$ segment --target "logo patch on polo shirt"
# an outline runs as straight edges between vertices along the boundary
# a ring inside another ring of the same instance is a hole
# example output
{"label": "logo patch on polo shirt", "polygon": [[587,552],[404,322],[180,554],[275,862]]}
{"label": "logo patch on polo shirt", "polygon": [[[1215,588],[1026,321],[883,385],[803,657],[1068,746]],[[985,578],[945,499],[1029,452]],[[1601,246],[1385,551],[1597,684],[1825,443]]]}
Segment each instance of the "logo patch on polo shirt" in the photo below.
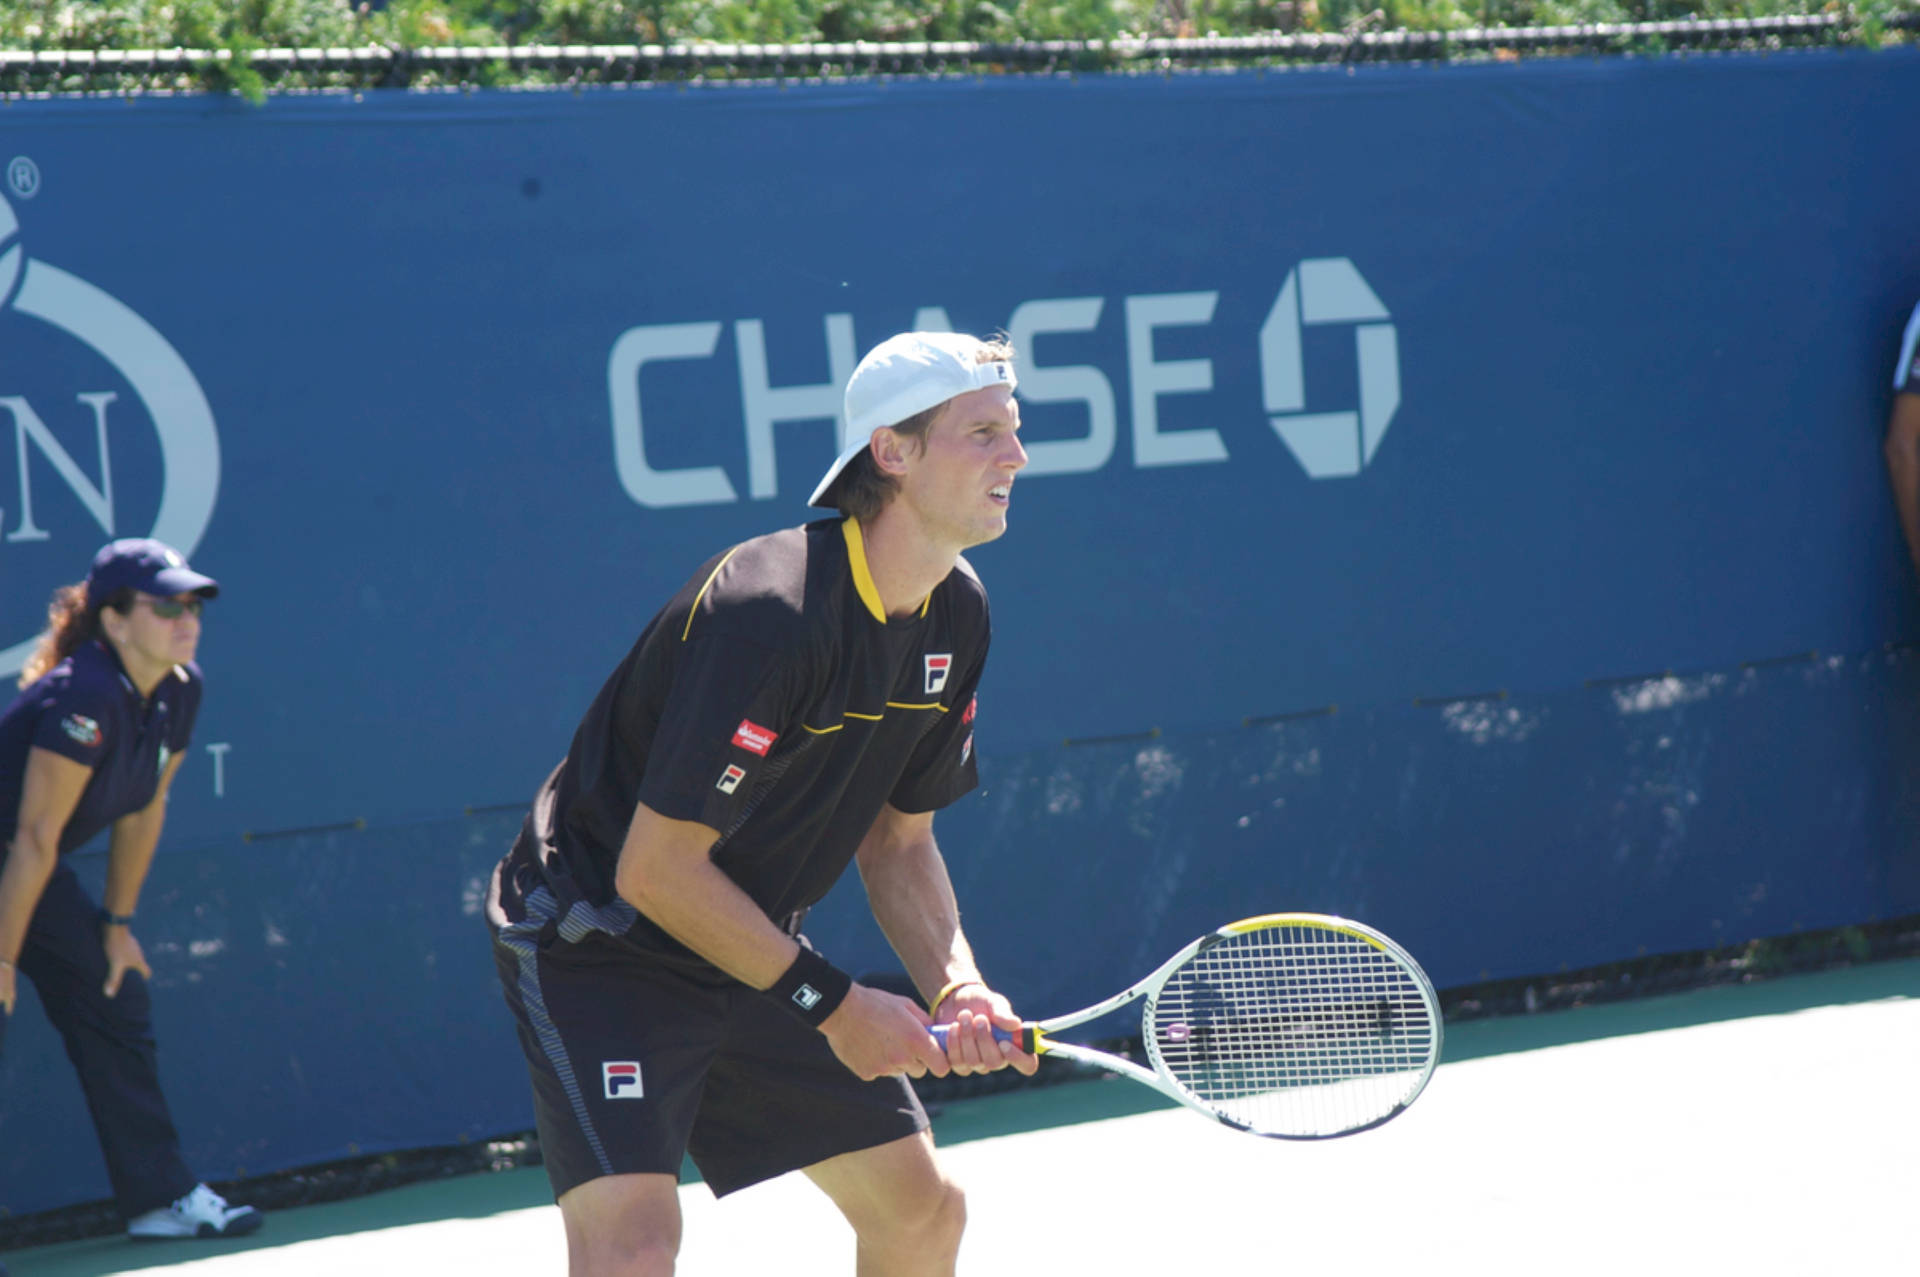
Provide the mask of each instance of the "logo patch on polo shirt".
{"label": "logo patch on polo shirt", "polygon": [[607,1061],[602,1064],[604,1093],[605,1099],[643,1099],[644,1091],[639,1063],[634,1061]]}
{"label": "logo patch on polo shirt", "polygon": [[952,654],[929,654],[924,656],[925,668],[925,682],[924,691],[928,694],[937,694],[943,690],[946,684],[952,661]]}
{"label": "logo patch on polo shirt", "polygon": [[102,740],[102,733],[97,721],[77,713],[67,715],[61,724],[62,730],[72,739],[83,746],[92,747],[99,745]]}
{"label": "logo patch on polo shirt", "polygon": [[747,774],[745,770],[737,765],[729,764],[716,784],[716,788],[724,793],[733,794]]}
{"label": "logo patch on polo shirt", "polygon": [[778,738],[777,734],[746,719],[742,719],[732,739],[732,744],[760,756],[764,757]]}

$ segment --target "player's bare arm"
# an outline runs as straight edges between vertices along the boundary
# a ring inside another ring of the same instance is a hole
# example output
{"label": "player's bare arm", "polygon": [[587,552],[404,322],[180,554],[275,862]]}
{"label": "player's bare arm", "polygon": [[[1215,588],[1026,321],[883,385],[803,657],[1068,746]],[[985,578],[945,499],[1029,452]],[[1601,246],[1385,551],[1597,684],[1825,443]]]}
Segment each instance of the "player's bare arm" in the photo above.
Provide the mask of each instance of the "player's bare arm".
{"label": "player's bare arm", "polygon": [[933,833],[933,813],[905,813],[887,805],[862,843],[855,857],[876,919],[935,1013],[934,1020],[958,1026],[948,1039],[948,1060],[956,1073],[988,1072],[1011,1065],[1026,1075],[1036,1071],[1039,1060],[993,1037],[993,1026],[1015,1031],[1022,1023],[1007,1001],[984,981],[960,925],[956,896]]}
{"label": "player's bare arm", "polygon": [[[711,849],[720,836],[710,826],[666,817],[639,803],[620,854],[615,888],[628,902],[680,942],[728,974],[758,990],[772,987],[794,962],[801,946],[766,918],[754,901],[711,861]],[[947,1058],[925,1033],[926,1017],[911,1000],[856,984],[821,1028],[841,1060],[857,1075],[868,1079],[900,1073],[916,1078],[930,1072],[943,1077],[948,1071]]]}
{"label": "player's bare arm", "polygon": [[12,963],[23,947],[30,922],[57,862],[60,837],[92,775],[91,768],[36,745],[29,751],[18,818],[4,870],[0,872],[0,957],[8,961],[0,970],[0,1011],[12,1014],[17,996],[16,970]]}
{"label": "player's bare arm", "polygon": [[1910,556],[1917,573],[1920,573],[1920,393],[1901,393],[1896,396],[1884,442],[1885,457],[1896,508]]}
{"label": "player's bare arm", "polygon": [[[105,912],[116,917],[133,918],[163,828],[169,789],[186,756],[183,752],[170,758],[160,776],[154,796],[145,807],[115,820],[109,838],[108,865],[102,900]],[[129,925],[109,923],[102,928],[102,943],[110,963],[104,992],[110,997],[116,995],[126,972],[132,970],[151,980],[152,971]]]}

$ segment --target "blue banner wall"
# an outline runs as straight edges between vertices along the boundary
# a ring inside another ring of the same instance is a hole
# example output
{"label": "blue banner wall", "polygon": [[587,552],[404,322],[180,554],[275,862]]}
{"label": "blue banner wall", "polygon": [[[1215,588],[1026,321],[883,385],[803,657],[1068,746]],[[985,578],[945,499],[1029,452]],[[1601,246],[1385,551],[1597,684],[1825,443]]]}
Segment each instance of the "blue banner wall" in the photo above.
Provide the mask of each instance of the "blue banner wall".
{"label": "blue banner wall", "polygon": [[[1878,444],[1900,324],[1920,293],[1920,171],[1897,164],[1920,93],[1920,56],[1896,52],[1130,78],[976,80],[521,94],[13,102],[0,128],[0,673],[19,669],[53,591],[111,535],[162,535],[223,582],[201,649],[210,691],[140,918],[155,975],[163,1067],[195,1165],[214,1178],[527,1127],[531,1111],[478,919],[478,886],[601,681],[662,599],[721,545],[808,517],[803,501],[833,453],[840,386],[863,350],[906,326],[1009,330],[1019,345],[1029,469],[1016,485],[1009,537],[971,555],[995,601],[996,643],[979,712],[984,785],[940,822],[976,949],[1034,1014],[1098,997],[1204,928],[1254,910],[1347,911],[1405,941],[1447,985],[1917,911],[1915,590],[1887,497]],[[0,1207],[20,1213],[106,1192],[69,1068],[29,997],[0,1060]],[[812,931],[851,968],[891,965],[853,884],[823,905]]]}

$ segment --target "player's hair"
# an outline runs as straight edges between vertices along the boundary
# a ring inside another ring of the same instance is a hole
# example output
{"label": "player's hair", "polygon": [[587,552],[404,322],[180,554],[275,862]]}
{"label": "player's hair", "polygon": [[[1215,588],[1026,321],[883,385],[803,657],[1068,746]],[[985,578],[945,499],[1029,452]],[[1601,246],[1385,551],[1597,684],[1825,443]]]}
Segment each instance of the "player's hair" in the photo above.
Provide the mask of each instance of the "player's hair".
{"label": "player's hair", "polygon": [[[100,632],[99,610],[88,608],[86,581],[57,588],[48,606],[48,625],[19,675],[18,683],[22,688],[39,679]],[[130,587],[113,592],[102,604],[124,614],[131,609],[135,593]]]}
{"label": "player's hair", "polygon": [[[875,518],[892,498],[898,487],[897,479],[879,470],[869,448],[861,451],[845,468],[835,486],[832,499],[843,514],[864,521]],[[892,425],[891,429],[906,440],[909,447],[917,451],[924,448],[925,434],[949,400]],[[976,363],[1013,362],[1016,352],[1009,339],[996,337],[985,340],[976,354]]]}

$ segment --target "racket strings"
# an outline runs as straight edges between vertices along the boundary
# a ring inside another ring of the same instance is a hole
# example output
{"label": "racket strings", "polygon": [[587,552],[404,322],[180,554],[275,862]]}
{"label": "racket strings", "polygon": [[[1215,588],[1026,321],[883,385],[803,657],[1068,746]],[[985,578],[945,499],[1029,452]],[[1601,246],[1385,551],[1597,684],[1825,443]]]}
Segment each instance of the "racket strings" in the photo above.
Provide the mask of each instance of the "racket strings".
{"label": "racket strings", "polygon": [[1201,951],[1169,977],[1146,1009],[1147,1046],[1167,1075],[1202,1103],[1229,1121],[1264,1134],[1306,1136],[1355,1130],[1391,1114],[1421,1088],[1437,1053],[1437,1010],[1425,985],[1397,957],[1357,936],[1318,927],[1286,924],[1233,935]]}

